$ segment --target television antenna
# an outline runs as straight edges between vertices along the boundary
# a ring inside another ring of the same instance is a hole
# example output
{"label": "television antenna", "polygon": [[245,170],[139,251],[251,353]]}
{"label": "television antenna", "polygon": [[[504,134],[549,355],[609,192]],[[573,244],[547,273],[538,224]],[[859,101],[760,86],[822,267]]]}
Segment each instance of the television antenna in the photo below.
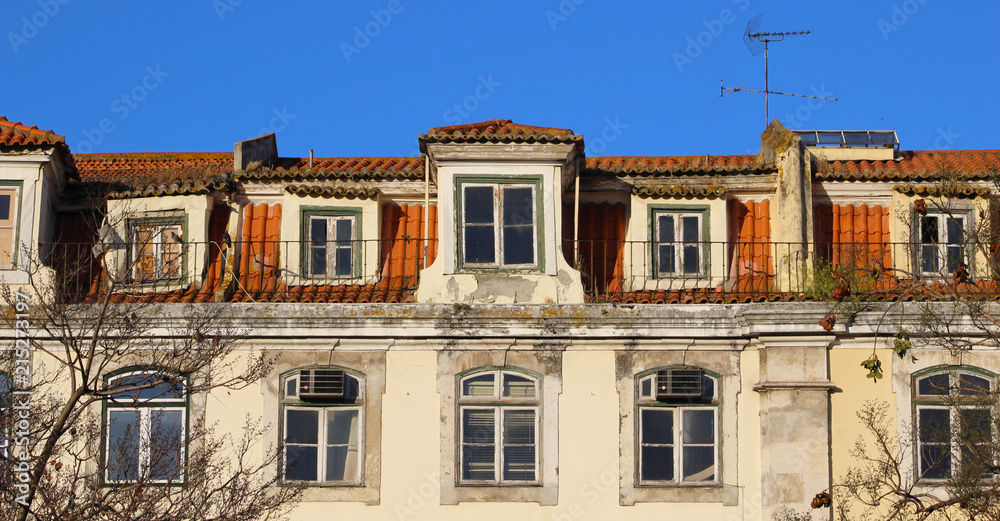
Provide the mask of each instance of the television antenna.
{"label": "television antenna", "polygon": [[763,49],[765,57],[765,87],[764,91],[745,88],[746,83],[741,83],[735,87],[724,87],[724,81],[720,80],[721,93],[720,97],[738,92],[764,93],[765,97],[765,127],[769,122],[769,94],[782,95],[835,101],[839,98],[835,98],[771,91],[769,87],[769,42],[782,41],[788,36],[803,35],[811,34],[811,31],[759,32],[762,15],[757,15],[748,22],[743,39],[753,56],[758,56]]}

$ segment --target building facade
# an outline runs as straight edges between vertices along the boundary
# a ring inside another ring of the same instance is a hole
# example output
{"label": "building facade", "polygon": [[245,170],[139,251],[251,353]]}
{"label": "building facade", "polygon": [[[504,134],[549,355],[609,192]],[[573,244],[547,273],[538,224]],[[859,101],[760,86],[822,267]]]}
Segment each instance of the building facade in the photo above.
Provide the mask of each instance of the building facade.
{"label": "building facade", "polygon": [[[432,129],[419,137],[420,158],[289,158],[279,156],[274,134],[236,143],[234,153],[71,154],[61,137],[0,119],[0,218],[4,281],[20,285],[30,252],[66,286],[66,296],[83,303],[104,295],[108,280],[120,281],[110,299],[142,305],[169,337],[168,318],[204,306],[222,306],[221,319],[246,332],[246,350],[265,350],[276,357],[268,375],[247,388],[185,401],[179,389],[163,389],[147,408],[110,403],[103,409],[104,465],[128,423],[156,422],[180,433],[194,418],[236,426],[247,416],[261,419],[285,452],[275,469],[283,484],[307,486],[292,519],[316,519],[326,515],[379,519],[643,519],[682,518],[767,520],[787,509],[831,520],[836,509],[812,508],[858,462],[849,452],[864,431],[856,416],[874,400],[886,403],[896,436],[917,441],[900,453],[903,478],[934,494],[963,463],[948,438],[922,436],[916,424],[950,420],[939,391],[972,383],[990,393],[997,390],[1000,352],[988,344],[955,350],[931,341],[919,316],[941,287],[990,292],[992,257],[968,243],[975,231],[992,225],[1000,151],[901,152],[894,132],[791,132],[775,121],[762,133],[760,155],[586,158],[583,137],[566,129],[525,126],[502,120]],[[158,476],[141,454],[133,471],[105,470],[110,484]],[[893,344],[900,332],[913,332],[911,356],[896,357]],[[858,364],[876,355],[885,378],[870,378]],[[124,366],[107,378],[141,378],[142,370]]]}

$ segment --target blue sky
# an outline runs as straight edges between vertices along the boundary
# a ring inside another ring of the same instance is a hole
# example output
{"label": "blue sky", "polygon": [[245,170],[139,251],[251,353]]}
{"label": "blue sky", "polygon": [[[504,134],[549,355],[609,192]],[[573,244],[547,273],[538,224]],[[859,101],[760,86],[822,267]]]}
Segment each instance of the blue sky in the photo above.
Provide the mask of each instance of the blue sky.
{"label": "blue sky", "polygon": [[719,99],[720,83],[763,89],[764,55],[752,56],[742,40],[748,20],[760,13],[762,31],[812,30],[812,34],[771,44],[771,89],[840,98],[836,103],[772,95],[769,114],[791,127],[805,129],[897,129],[903,149],[1000,149],[1000,36],[1000,2],[885,0],[804,2],[751,0],[657,1],[550,0],[496,2],[388,0],[321,1],[191,0],[147,2],[64,0],[24,0],[0,6],[4,42],[0,46],[0,115],[64,134],[73,152],[133,152],[232,151],[233,142],[274,130],[281,156],[369,156],[416,155],[418,134],[432,127],[501,118],[534,125],[570,128],[585,136],[588,155],[684,155],[756,153],[765,123],[763,95],[739,93]]}

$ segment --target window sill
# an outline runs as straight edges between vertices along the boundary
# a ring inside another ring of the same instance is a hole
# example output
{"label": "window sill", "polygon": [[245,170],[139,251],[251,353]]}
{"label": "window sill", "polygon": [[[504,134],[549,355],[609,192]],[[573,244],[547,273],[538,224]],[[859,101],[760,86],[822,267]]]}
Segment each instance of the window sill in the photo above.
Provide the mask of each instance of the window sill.
{"label": "window sill", "polygon": [[558,500],[558,491],[556,487],[546,487],[541,484],[521,485],[467,485],[457,484],[453,487],[444,487],[441,491],[441,505],[456,505],[462,502],[535,502],[542,506],[556,505]]}
{"label": "window sill", "polygon": [[724,506],[734,506],[738,504],[739,498],[739,487],[716,484],[706,485],[639,485],[622,487],[620,497],[620,504],[624,506],[630,506],[637,503],[658,502],[691,503],[720,503]]}
{"label": "window sill", "polygon": [[[323,485],[313,484],[305,486],[300,501],[305,502],[359,502],[369,505],[376,505],[380,504],[380,494],[378,489],[361,485]],[[298,485],[293,483],[282,483],[281,486],[293,486]]]}

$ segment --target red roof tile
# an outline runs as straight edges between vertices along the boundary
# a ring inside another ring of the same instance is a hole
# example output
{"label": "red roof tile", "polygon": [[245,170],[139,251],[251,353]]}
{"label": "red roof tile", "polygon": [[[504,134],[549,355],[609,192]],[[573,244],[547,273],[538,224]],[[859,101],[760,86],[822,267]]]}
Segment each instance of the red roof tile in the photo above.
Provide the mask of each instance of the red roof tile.
{"label": "red roof tile", "polygon": [[35,126],[28,126],[24,125],[19,122],[10,122],[5,116],[0,116],[0,145],[5,146],[23,146],[56,145],[60,144],[65,145],[65,137],[56,134],[51,130],[42,130]]}
{"label": "red roof tile", "polygon": [[313,168],[309,168],[309,158],[279,158],[274,165],[256,170],[237,172],[235,179],[316,179],[345,178],[349,179],[366,178],[410,178],[419,179],[423,177],[423,160],[419,157],[336,157],[332,158],[313,158]]}
{"label": "red roof tile", "polygon": [[439,143],[450,142],[467,143],[480,142],[503,143],[570,143],[582,145],[583,141],[583,136],[576,134],[571,129],[563,129],[525,125],[514,123],[510,120],[502,120],[495,119],[483,122],[432,128],[425,134],[420,135],[418,140],[423,151],[426,143]]}
{"label": "red roof tile", "polygon": [[989,179],[1000,173],[1000,150],[980,150],[978,151],[901,151],[898,160],[872,161],[863,160],[818,162],[814,171],[817,179],[864,180],[935,179],[946,173],[957,173],[967,178]]}
{"label": "red roof tile", "polygon": [[76,165],[84,181],[119,181],[129,183],[139,180],[155,179],[161,181],[188,180],[205,180],[233,171],[233,153],[110,153],[108,154],[75,154]]}
{"label": "red roof tile", "polygon": [[620,156],[587,158],[586,168],[589,173],[602,174],[630,175],[672,173],[706,173],[721,172],[744,173],[764,173],[773,171],[773,167],[762,163],[759,155],[735,155],[713,156]]}

